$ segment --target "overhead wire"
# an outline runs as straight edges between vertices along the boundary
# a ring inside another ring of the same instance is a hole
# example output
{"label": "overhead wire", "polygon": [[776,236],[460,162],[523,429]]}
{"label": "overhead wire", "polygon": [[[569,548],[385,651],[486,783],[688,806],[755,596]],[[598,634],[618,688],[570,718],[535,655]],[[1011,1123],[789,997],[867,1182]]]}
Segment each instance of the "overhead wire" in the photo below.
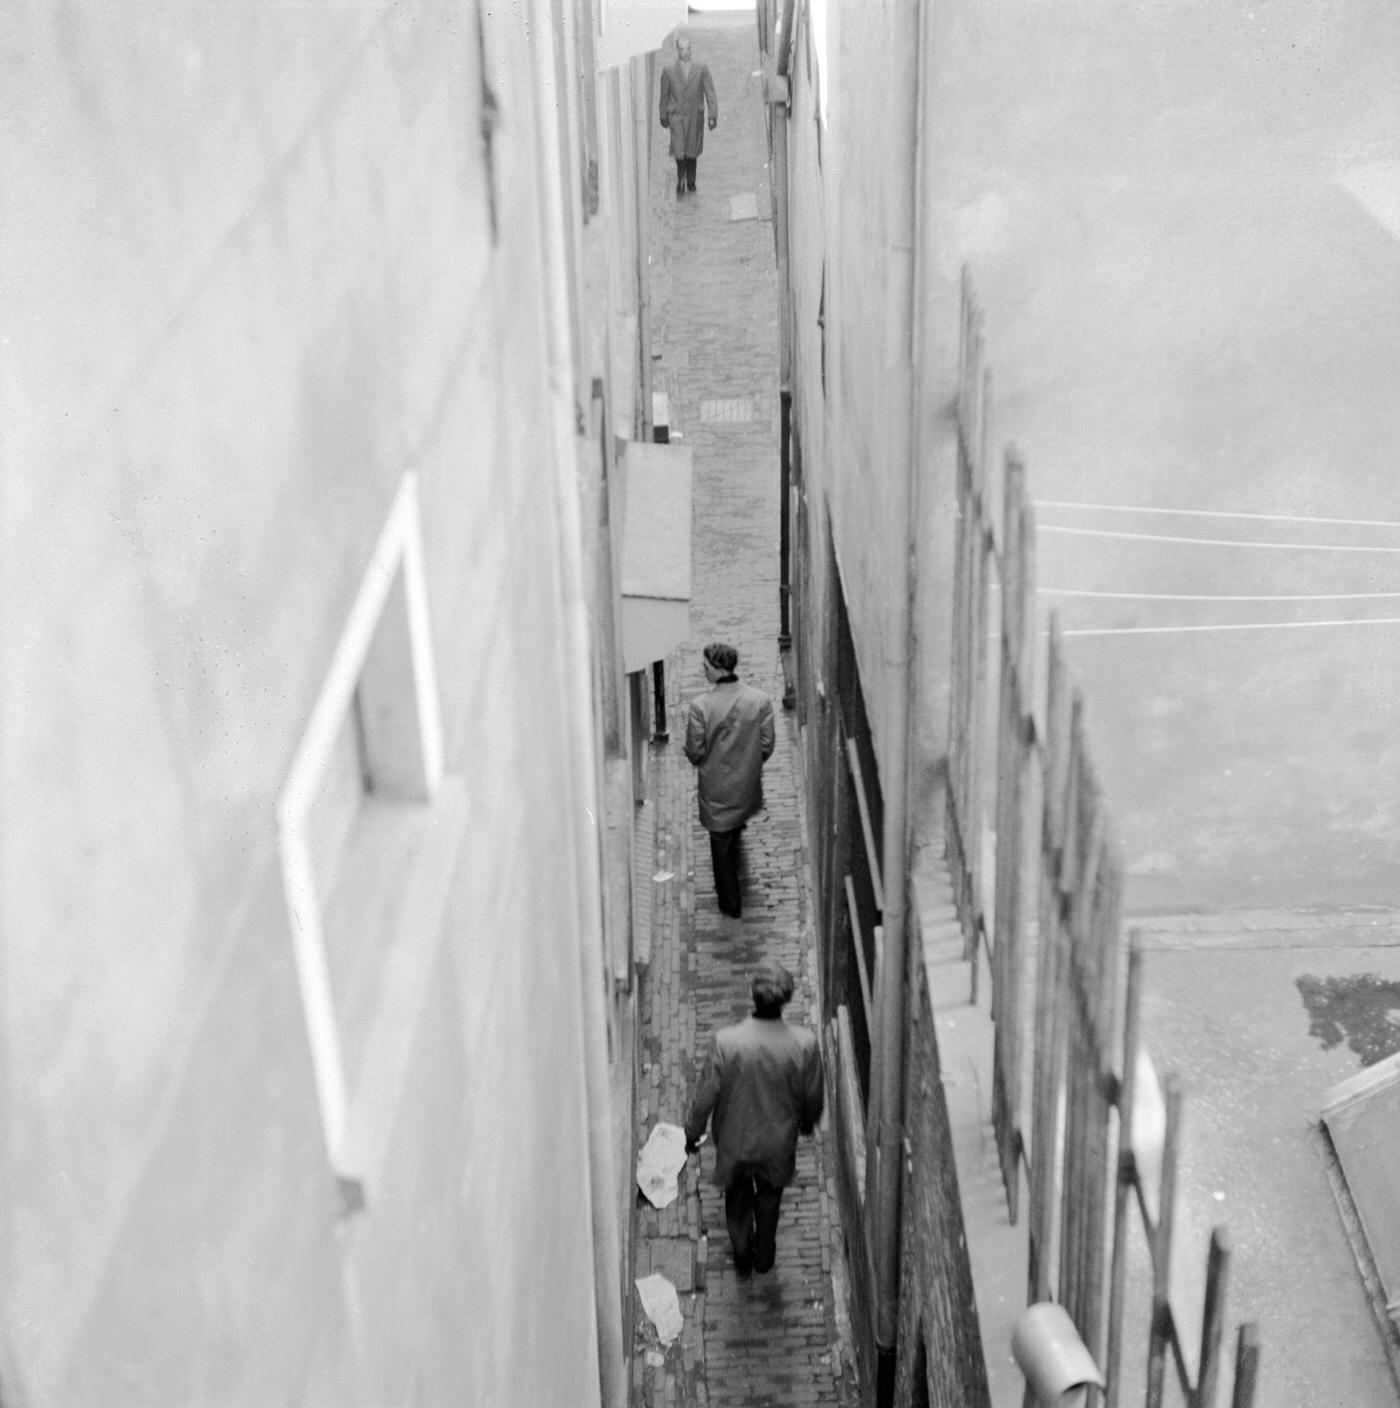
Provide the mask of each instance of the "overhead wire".
{"label": "overhead wire", "polygon": [[[1037,523],[1036,534],[1055,534],[1182,545],[1291,551],[1400,554],[1400,545],[1344,543],[1338,544],[1222,539]],[[1400,529],[1400,522],[1377,520],[1098,503],[1051,499],[1036,499],[1036,508],[1123,513],[1172,515],[1181,517],[1389,529]],[[1222,594],[1101,591],[1040,586],[1040,594],[1084,599],[1219,603],[1304,602],[1400,599],[1400,591],[1296,594]],[[1067,637],[1193,633],[1272,629],[1339,628],[1363,625],[1397,625],[1400,618],[1355,618],[1342,620],[1067,628],[1061,633]]]}
{"label": "overhead wire", "polygon": [[1051,533],[1067,535],[1205,546],[1240,548],[1260,548],[1273,550],[1400,554],[1400,545],[1378,545],[1269,542],[1256,540],[1225,540],[1113,530],[1037,524],[1036,529],[1037,535]]}
{"label": "overhead wire", "polygon": [[1261,622],[1129,627],[1081,628],[1062,629],[1060,634],[1065,637],[1138,635],[1180,633],[1204,633],[1251,630],[1351,627],[1371,625],[1400,625],[1399,618],[1358,618],[1330,621]]}
{"label": "overhead wire", "polygon": [[1111,512],[1152,514],[1294,523],[1321,524],[1335,526],[1352,526],[1400,529],[1400,522],[1318,516],[1273,514],[1207,509],[1193,509],[1096,503],[1048,499],[1035,499],[1034,504],[1037,509],[1042,507]]}

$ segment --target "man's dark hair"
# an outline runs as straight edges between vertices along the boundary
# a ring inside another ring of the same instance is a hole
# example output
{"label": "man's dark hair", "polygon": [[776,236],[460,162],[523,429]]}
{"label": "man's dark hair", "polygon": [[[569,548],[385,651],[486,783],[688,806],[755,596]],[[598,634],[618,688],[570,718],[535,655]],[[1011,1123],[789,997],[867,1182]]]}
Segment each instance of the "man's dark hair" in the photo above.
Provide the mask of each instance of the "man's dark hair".
{"label": "man's dark hair", "polygon": [[789,971],[780,963],[769,961],[763,963],[754,971],[751,982],[751,994],[756,1015],[772,1017],[780,1015],[784,1007],[791,998],[794,990],[794,980]]}
{"label": "man's dark hair", "polygon": [[738,661],[738,652],[728,644],[716,642],[706,646],[704,650],[704,658],[713,667],[727,674],[733,674]]}

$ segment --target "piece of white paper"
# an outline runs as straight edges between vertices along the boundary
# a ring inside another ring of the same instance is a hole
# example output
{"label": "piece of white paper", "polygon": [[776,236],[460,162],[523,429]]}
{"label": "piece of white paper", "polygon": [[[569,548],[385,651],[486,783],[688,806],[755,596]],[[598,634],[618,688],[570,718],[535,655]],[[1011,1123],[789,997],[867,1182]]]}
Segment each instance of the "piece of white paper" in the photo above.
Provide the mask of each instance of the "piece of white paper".
{"label": "piece of white paper", "polygon": [[638,1158],[637,1183],[644,1195],[656,1208],[665,1208],[678,1197],[678,1175],[686,1162],[684,1130],[679,1126],[659,1121],[652,1130]]}
{"label": "piece of white paper", "polygon": [[676,1287],[662,1273],[653,1273],[646,1277],[637,1279],[635,1283],[645,1312],[654,1325],[661,1343],[668,1346],[678,1337],[683,1327],[683,1323]]}

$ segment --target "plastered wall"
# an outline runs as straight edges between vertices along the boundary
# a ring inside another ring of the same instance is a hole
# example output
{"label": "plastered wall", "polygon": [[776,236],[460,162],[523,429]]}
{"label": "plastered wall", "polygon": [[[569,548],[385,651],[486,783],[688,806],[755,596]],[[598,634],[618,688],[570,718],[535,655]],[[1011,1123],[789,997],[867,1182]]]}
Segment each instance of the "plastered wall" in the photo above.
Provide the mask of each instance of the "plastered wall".
{"label": "plastered wall", "polygon": [[[0,886],[0,1248],[6,1404],[589,1403],[598,1383],[579,983],[600,957],[577,866],[595,758],[579,756],[561,717],[577,694],[562,622],[577,586],[562,569],[556,451],[540,408],[548,385],[537,96],[531,73],[528,6],[491,7],[482,28],[487,76],[499,102],[492,181],[480,124],[483,55],[472,5],[330,7],[38,4],[5,22],[0,398],[4,437]],[[385,1174],[363,1213],[338,1221],[277,857],[274,803],[392,498],[406,470],[417,474],[447,770],[467,779],[466,830]]]}

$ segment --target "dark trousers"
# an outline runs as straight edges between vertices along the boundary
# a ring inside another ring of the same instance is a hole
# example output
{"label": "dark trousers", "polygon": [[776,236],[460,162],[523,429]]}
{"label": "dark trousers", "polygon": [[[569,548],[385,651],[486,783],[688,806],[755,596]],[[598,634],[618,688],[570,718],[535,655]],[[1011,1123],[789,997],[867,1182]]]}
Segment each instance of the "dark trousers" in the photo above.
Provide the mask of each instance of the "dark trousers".
{"label": "dark trousers", "polygon": [[769,1271],[774,1264],[776,1253],[776,1238],[783,1188],[768,1183],[752,1165],[740,1164],[725,1191],[725,1212],[736,1268],[740,1273]]}
{"label": "dark trousers", "polygon": [[740,917],[741,910],[740,855],[740,840],[743,830],[742,826],[729,832],[709,832],[715,888],[720,910],[731,917]]}
{"label": "dark trousers", "polygon": [[682,158],[676,158],[678,192],[684,184],[691,191],[696,190],[697,158]]}

